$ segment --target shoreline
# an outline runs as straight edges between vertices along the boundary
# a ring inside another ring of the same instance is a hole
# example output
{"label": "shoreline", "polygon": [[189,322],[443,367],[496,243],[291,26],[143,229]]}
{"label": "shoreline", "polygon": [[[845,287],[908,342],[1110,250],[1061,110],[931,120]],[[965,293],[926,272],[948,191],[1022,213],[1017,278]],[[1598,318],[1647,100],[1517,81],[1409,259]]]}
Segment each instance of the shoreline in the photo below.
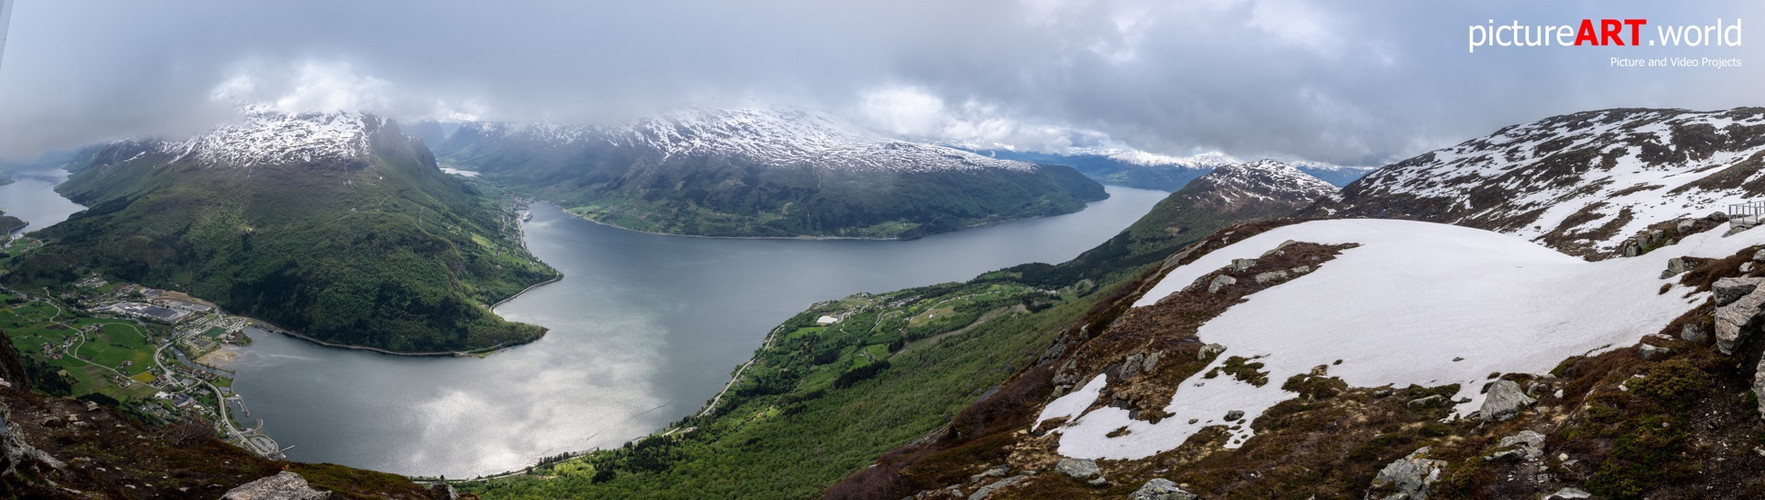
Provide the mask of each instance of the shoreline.
{"label": "shoreline", "polygon": [[549,205],[573,217],[611,228],[645,234],[677,237],[734,240],[822,241],[911,241],[921,239],[925,237],[1030,220],[1074,214],[1089,208],[1089,204],[1104,200],[1086,201],[1086,207],[1076,211],[1057,214],[1021,217],[964,226],[946,231],[942,231],[906,237],[865,237],[800,235],[802,236],[718,236],[668,233],[630,228],[606,222],[572,212],[550,201],[536,200],[540,203]]}
{"label": "shoreline", "polygon": [[841,240],[864,241],[909,241],[923,236],[917,236],[909,238],[891,237],[858,237],[836,236],[814,236],[810,235],[794,236],[719,236],[684,234],[670,233],[637,229],[617,225],[572,212],[548,201],[540,201],[556,208],[567,215],[599,225],[620,230],[652,235],[665,236],[710,239],[741,240],[773,240],[796,241],[836,241]]}
{"label": "shoreline", "polygon": [[493,314],[495,309],[539,287],[561,281],[566,276],[560,272],[557,275],[549,279],[536,283],[525,288],[520,291],[489,306]]}
{"label": "shoreline", "polygon": [[542,338],[549,329],[533,339],[521,342],[510,341],[483,348],[457,351],[408,352],[395,351],[381,348],[334,343],[322,340],[289,330],[280,327],[258,319],[250,318],[255,324],[249,325],[271,333],[278,333],[325,347],[350,350],[367,351],[385,355],[409,357],[468,357],[491,353],[506,348],[527,344]]}
{"label": "shoreline", "polygon": [[[452,351],[425,351],[413,352],[397,351],[375,347],[336,343],[319,339],[275,325],[261,319],[247,316],[235,315],[246,319],[259,329],[272,333],[278,333],[324,347],[340,349],[372,352],[384,355],[408,357],[471,357],[491,354],[501,350],[534,342],[544,337],[550,330],[542,326],[539,335],[525,341],[509,341],[482,348]],[[494,309],[525,294],[530,291],[545,285],[561,281],[565,276],[559,271],[554,277],[531,285],[514,294],[488,306],[491,314],[495,314]],[[524,251],[527,251],[524,236],[524,228],[517,221],[518,241]],[[186,297],[205,303],[215,308],[216,312],[225,313],[219,305],[178,291]]]}

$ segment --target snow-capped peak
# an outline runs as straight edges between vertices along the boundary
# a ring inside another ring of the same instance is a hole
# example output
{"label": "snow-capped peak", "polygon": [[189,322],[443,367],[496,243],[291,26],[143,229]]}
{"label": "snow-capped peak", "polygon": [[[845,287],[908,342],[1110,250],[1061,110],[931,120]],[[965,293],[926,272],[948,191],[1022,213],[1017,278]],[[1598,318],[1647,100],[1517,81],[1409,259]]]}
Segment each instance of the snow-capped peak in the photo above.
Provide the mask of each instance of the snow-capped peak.
{"label": "snow-capped peak", "polygon": [[1256,161],[1219,166],[1195,182],[1208,182],[1210,190],[1223,191],[1228,189],[1236,194],[1261,197],[1291,198],[1313,200],[1337,191],[1334,186],[1316,177],[1305,173],[1286,163],[1267,159]]}
{"label": "snow-capped peak", "polygon": [[1313,161],[1300,160],[1302,161],[1291,161],[1286,163],[1296,168],[1312,171],[1338,172],[1343,171],[1351,171],[1364,173],[1374,171],[1379,167],[1373,166],[1352,166]]}
{"label": "snow-capped peak", "polygon": [[1568,114],[1504,128],[1490,135],[1431,152],[1380,169],[1347,190],[1325,210],[1340,216],[1418,218],[1507,232],[1587,257],[1609,256],[1631,236],[1655,223],[1688,216],[1701,216],[1765,196],[1765,178],[1756,162],[1765,151],[1765,108],[1740,108],[1709,113],[1667,109],[1614,109]]}
{"label": "snow-capped peak", "polygon": [[241,108],[242,118],[237,122],[220,126],[184,141],[163,143],[161,150],[185,158],[192,158],[203,165],[245,167],[261,164],[309,163],[363,157],[370,152],[369,121],[378,119],[355,112],[285,113],[266,105],[249,105]]}
{"label": "snow-capped peak", "polygon": [[1209,169],[1242,162],[1242,160],[1222,152],[1214,151],[1187,156],[1174,156],[1127,148],[1090,148],[1073,150],[1071,154],[1085,154],[1103,156],[1125,164],[1147,167],[1174,167],[1198,169]]}
{"label": "snow-capped peak", "polygon": [[555,148],[587,141],[598,141],[617,147],[637,149],[659,155],[662,160],[678,157],[715,157],[736,158],[774,167],[808,167],[871,171],[923,171],[984,169],[1031,171],[1039,168],[1031,163],[997,159],[952,148],[891,139],[820,111],[801,108],[746,108],[728,109],[690,108],[620,126],[596,127],[548,124],[472,124],[479,134],[494,137],[519,137]]}

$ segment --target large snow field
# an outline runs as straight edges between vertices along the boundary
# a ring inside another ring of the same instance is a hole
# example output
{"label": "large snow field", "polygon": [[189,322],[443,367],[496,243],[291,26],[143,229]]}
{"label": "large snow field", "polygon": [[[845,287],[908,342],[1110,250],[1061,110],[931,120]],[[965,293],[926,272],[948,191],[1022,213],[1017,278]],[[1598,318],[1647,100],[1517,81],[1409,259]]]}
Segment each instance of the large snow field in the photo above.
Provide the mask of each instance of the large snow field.
{"label": "large snow field", "polygon": [[[1203,427],[1222,424],[1227,411],[1244,410],[1247,419],[1235,429],[1227,447],[1237,447],[1252,435],[1249,422],[1277,403],[1295,396],[1278,388],[1289,377],[1310,372],[1317,365],[1329,365],[1329,373],[1356,387],[1460,384],[1458,413],[1470,413],[1482,403],[1480,391],[1491,373],[1545,373],[1570,356],[1631,344],[1661,328],[1705,298],[1703,293],[1686,298],[1689,288],[1676,285],[1665,294],[1658,293],[1665,280],[1658,278],[1668,259],[1679,256],[1724,257],[1765,240],[1765,230],[1750,230],[1725,238],[1726,225],[1638,257],[1588,262],[1510,235],[1452,225],[1396,220],[1347,219],[1309,222],[1274,229],[1221,249],[1172,271],[1134,305],[1147,306],[1191,284],[1196,278],[1228,265],[1233,258],[1255,258],[1288,240],[1326,244],[1357,243],[1313,272],[1253,294],[1198,329],[1200,340],[1228,347],[1202,374],[1232,356],[1257,357],[1269,373],[1269,384],[1260,388],[1224,375],[1212,380],[1194,376],[1180,386],[1167,410],[1174,415],[1156,424],[1129,419],[1127,409],[1103,407],[1081,415],[1061,429],[1059,453],[1078,458],[1137,459],[1175,448]],[[1039,420],[1076,414],[1094,401],[1104,384],[1094,382],[1050,404]],[[1132,432],[1114,439],[1105,435],[1125,425]]]}

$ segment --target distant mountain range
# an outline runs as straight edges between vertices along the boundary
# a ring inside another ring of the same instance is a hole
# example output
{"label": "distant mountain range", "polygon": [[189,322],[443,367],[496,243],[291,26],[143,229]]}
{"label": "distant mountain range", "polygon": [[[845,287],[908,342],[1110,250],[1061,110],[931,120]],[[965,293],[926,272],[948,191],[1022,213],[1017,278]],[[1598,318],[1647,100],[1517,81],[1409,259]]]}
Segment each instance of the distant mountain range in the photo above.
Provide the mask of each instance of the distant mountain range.
{"label": "distant mountain range", "polygon": [[[1174,191],[1216,167],[1243,163],[1240,159],[1218,152],[1212,152],[1183,157],[1170,156],[1129,149],[1078,150],[1066,153],[1026,152],[1001,149],[978,149],[973,152],[995,158],[1016,160],[1042,164],[1070,166],[1103,183],[1139,188]],[[1314,162],[1291,162],[1292,167],[1339,187],[1345,185],[1377,168],[1340,166]]]}
{"label": "distant mountain range", "polygon": [[542,124],[466,123],[435,150],[444,161],[560,205],[581,216],[620,227],[667,233],[718,236],[902,238],[1009,220],[1074,212],[1106,196],[1101,186],[1070,168],[991,158],[950,148],[890,139],[817,111],[794,108],[762,109],[690,109],[621,126],[597,127]]}
{"label": "distant mountain range", "polygon": [[439,171],[430,152],[389,120],[357,113],[286,114],[253,107],[241,120],[182,141],[125,140],[85,150],[68,167],[72,176],[56,190],[89,208],[34,234],[48,245],[18,257],[4,281],[15,287],[71,282],[90,273],[189,293],[216,302],[232,312],[258,318],[322,341],[405,352],[458,351],[529,341],[544,333],[539,327],[502,321],[487,306],[557,274],[528,255],[518,240],[512,216],[470,185]]}

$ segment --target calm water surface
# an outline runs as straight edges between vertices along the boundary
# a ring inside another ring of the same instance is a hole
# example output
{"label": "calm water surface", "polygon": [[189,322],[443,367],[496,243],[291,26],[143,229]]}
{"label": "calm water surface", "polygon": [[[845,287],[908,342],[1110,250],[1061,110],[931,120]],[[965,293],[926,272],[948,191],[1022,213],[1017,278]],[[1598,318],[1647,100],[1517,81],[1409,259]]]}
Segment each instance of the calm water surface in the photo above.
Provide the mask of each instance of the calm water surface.
{"label": "calm water surface", "polygon": [[7,176],[16,181],[0,187],[0,211],[30,223],[19,232],[27,232],[46,227],[62,221],[72,214],[85,208],[64,198],[52,190],[54,186],[66,180],[68,173],[59,168],[7,172]]}
{"label": "calm water surface", "polygon": [[[862,291],[879,292],[969,278],[986,271],[1028,262],[1061,262],[1107,239],[1147,212],[1166,192],[1108,187],[1111,197],[1075,214],[1017,222],[906,241],[807,241],[708,239],[644,234],[598,225],[541,204],[525,228],[527,244],[536,255],[567,275],[562,281],[540,287],[496,309],[503,317],[551,329],[541,340],[482,358],[408,358],[320,347],[283,336],[258,332],[233,364],[236,390],[245,396],[249,425],[260,419],[293,460],[335,463],[405,474],[460,478],[522,468],[545,456],[598,447],[612,447],[651,432],[700,408],[747,358],[768,330],[814,303]],[[0,205],[28,220],[59,221],[78,208],[48,190],[66,174],[0,186]]]}

